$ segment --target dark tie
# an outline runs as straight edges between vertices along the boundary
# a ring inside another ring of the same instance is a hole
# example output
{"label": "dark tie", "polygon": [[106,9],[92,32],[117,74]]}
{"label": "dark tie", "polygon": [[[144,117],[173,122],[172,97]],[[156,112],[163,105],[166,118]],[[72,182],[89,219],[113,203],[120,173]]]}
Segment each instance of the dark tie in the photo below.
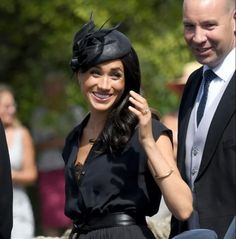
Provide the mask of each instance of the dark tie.
{"label": "dark tie", "polygon": [[206,105],[208,94],[208,92],[209,86],[212,80],[217,77],[213,71],[209,69],[204,72],[204,85],[203,94],[200,101],[197,112],[197,124],[198,126],[200,122],[204,113],[204,110]]}

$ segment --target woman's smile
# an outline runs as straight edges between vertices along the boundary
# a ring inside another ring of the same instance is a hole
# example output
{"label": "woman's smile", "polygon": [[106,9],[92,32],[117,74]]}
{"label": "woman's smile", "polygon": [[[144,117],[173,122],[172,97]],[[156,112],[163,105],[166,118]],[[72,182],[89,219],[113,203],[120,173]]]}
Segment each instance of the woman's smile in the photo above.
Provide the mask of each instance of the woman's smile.
{"label": "woman's smile", "polygon": [[111,94],[103,92],[92,92],[92,93],[96,100],[101,101],[107,101],[111,98],[113,94]]}

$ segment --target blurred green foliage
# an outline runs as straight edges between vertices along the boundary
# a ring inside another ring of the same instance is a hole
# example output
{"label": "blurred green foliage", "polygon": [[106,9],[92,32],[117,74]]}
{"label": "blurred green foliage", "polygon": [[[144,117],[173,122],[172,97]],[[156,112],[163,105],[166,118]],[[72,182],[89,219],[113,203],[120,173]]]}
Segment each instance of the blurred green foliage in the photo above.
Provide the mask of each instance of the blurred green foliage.
{"label": "blurred green foliage", "polygon": [[71,79],[68,88],[68,100],[85,106],[82,96],[69,67],[72,40],[75,33],[89,18],[92,11],[96,25],[100,26],[108,19],[106,26],[113,26],[121,22],[120,30],[129,36],[139,56],[141,65],[144,91],[148,99],[150,106],[158,110],[161,115],[178,106],[178,98],[166,88],[166,82],[172,80],[181,75],[183,65],[192,59],[184,41],[182,31],[182,0],[146,0],[144,4],[143,0],[111,0],[107,1],[101,0],[30,0],[1,0],[0,5],[0,82],[8,83],[15,89],[20,119],[27,125],[29,124],[30,116],[35,106],[39,104],[42,99],[39,89],[47,73],[59,70],[64,72]]}

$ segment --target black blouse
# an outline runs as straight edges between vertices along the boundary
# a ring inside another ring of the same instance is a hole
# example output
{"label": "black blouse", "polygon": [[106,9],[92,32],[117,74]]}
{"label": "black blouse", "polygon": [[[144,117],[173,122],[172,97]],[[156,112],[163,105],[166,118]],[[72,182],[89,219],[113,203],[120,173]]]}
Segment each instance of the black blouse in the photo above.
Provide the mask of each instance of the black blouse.
{"label": "black blouse", "polygon": [[[75,161],[79,147],[79,140],[83,129],[87,122],[87,118],[71,132],[67,138],[63,153],[63,158],[65,162],[66,199],[65,210],[65,214],[73,220],[86,220],[86,218],[108,213],[120,212],[129,213],[135,213],[146,216],[152,216],[158,211],[161,197],[161,192],[158,186],[154,180],[149,170],[147,163],[147,157],[143,148],[138,139],[138,127],[124,149],[118,156],[110,154],[98,154],[99,145],[94,144],[85,162],[79,180],[76,175]],[[169,130],[157,120],[153,118],[153,135],[156,141],[162,133],[169,135],[170,140],[172,137],[171,130]]]}

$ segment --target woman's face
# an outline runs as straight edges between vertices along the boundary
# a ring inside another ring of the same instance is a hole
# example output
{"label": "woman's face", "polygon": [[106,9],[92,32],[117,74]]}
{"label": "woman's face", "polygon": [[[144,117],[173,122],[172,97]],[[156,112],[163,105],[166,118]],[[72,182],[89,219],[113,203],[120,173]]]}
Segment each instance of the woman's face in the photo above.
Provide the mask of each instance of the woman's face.
{"label": "woman's face", "polygon": [[10,125],[13,123],[15,115],[16,109],[15,101],[13,96],[10,92],[6,91],[0,94],[0,117],[4,125]]}
{"label": "woman's face", "polygon": [[120,60],[107,61],[109,62],[102,63],[90,68],[89,70],[83,73],[78,73],[78,77],[82,92],[87,100],[89,104],[90,111],[108,112],[112,109],[114,105],[121,97],[124,91],[125,87],[125,83],[124,66]]}

